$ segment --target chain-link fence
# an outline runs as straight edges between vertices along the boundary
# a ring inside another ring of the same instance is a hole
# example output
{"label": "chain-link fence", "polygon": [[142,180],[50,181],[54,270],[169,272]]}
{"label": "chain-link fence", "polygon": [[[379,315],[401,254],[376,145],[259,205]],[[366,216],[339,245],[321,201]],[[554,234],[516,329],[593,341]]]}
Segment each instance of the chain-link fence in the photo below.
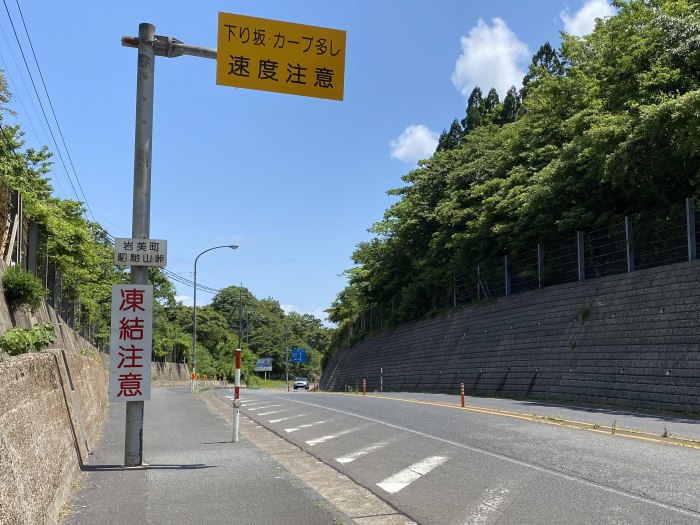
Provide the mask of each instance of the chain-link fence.
{"label": "chain-link fence", "polygon": [[679,204],[664,215],[640,215],[600,228],[581,231],[563,237],[559,242],[535,246],[520,253],[506,255],[500,260],[484,261],[467,272],[456,272],[432,286],[416,287],[420,292],[411,294],[412,301],[402,301],[401,293],[386,303],[368,305],[348,327],[349,338],[420,317],[430,311],[440,311],[469,304],[475,301],[496,298],[549,286],[608,276],[695,259],[700,237],[700,217],[696,217],[692,199],[686,199],[685,207]]}

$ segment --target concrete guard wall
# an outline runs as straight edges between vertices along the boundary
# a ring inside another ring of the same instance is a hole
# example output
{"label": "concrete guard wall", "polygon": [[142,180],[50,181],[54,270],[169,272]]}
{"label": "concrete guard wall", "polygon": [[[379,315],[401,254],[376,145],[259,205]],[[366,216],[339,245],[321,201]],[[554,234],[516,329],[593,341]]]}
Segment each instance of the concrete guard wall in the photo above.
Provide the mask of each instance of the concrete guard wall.
{"label": "concrete guard wall", "polygon": [[[69,496],[73,480],[95,445],[107,408],[108,371],[97,349],[66,325],[52,309],[44,305],[34,314],[25,311],[11,312],[0,289],[0,334],[12,327],[30,328],[37,323],[52,322],[57,338],[53,348],[42,352],[10,357],[0,353],[0,525],[24,525],[53,524],[58,522],[61,508]],[[6,268],[0,261],[0,277]]]}
{"label": "concrete guard wall", "polygon": [[14,357],[0,363],[0,522],[4,525],[57,524],[62,504],[68,499],[72,482],[95,445],[101,424],[106,414],[108,375],[102,363],[73,351],[55,349]]}
{"label": "concrete guard wall", "polygon": [[557,400],[633,407],[693,411],[700,411],[700,260],[585,281],[550,287],[476,304],[392,329],[386,329],[349,348],[342,349],[325,367],[320,387],[334,391],[362,389],[362,380],[366,378],[368,391],[380,389],[380,369],[383,365],[383,387],[385,391],[426,391],[458,394],[462,381],[468,394]]}
{"label": "concrete guard wall", "polygon": [[[0,289],[0,334],[12,327],[30,328],[38,323],[52,322],[57,339],[52,348],[43,352],[10,357],[0,353],[0,525],[57,524],[63,506],[69,497],[73,481],[88,458],[96,443],[108,408],[109,355],[100,352],[65,323],[52,308],[44,304],[35,314],[25,311],[11,312]],[[190,376],[188,365],[173,363],[151,363],[154,385],[188,384]],[[0,260],[0,276],[4,275],[5,266]]]}

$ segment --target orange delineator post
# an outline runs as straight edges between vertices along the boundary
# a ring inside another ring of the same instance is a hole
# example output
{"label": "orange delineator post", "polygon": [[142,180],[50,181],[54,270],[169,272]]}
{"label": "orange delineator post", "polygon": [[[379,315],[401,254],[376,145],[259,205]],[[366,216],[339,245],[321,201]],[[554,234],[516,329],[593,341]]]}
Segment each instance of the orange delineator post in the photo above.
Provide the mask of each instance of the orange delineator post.
{"label": "orange delineator post", "polygon": [[464,383],[461,383],[461,407],[465,407],[464,390]]}
{"label": "orange delineator post", "polygon": [[363,395],[366,395],[366,379],[363,379],[362,387],[363,389]]}

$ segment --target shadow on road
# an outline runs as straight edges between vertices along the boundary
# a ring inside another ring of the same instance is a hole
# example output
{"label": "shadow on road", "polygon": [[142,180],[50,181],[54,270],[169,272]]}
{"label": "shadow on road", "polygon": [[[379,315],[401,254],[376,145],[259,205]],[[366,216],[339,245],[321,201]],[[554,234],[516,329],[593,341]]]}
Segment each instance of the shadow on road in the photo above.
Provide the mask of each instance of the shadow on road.
{"label": "shadow on road", "polygon": [[150,465],[144,465],[132,467],[126,467],[122,465],[84,465],[81,470],[84,472],[119,471],[142,470],[194,470],[216,468],[216,465],[194,464],[174,464],[170,465],[166,464],[154,464]]}

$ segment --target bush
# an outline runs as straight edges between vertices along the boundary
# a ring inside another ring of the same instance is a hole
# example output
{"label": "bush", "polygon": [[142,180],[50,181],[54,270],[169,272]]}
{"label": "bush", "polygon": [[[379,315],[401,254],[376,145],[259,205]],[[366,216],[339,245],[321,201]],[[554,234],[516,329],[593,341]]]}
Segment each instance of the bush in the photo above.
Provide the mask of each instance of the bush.
{"label": "bush", "polygon": [[22,305],[28,305],[33,312],[37,310],[43,301],[45,293],[45,289],[41,280],[30,273],[25,271],[19,267],[15,266],[8,269],[2,279],[2,284],[5,296],[11,308],[16,308]]}
{"label": "bush", "polygon": [[0,336],[0,348],[12,356],[26,353],[34,351],[37,352],[46,348],[52,343],[56,341],[56,336],[54,332],[52,323],[43,323],[35,326],[32,330],[28,330],[20,328],[13,328],[8,330]]}

